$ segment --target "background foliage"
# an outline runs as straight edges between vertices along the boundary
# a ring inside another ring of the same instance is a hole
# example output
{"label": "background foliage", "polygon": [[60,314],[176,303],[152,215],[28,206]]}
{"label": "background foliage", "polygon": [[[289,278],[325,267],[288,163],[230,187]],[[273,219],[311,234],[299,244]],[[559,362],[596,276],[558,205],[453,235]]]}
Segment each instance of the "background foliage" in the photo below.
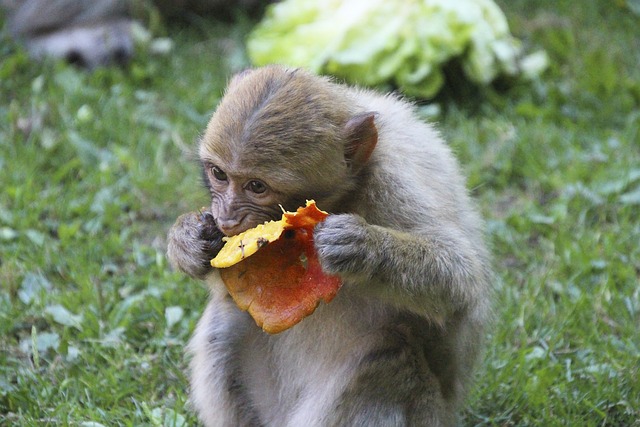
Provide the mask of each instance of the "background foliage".
{"label": "background foliage", "polygon": [[[87,73],[57,62],[33,63],[7,38],[0,43],[0,425],[127,425],[176,426],[196,423],[187,405],[184,346],[207,299],[205,287],[169,270],[164,254],[166,230],[180,213],[208,204],[191,151],[231,72],[244,66],[242,41],[252,23],[243,21],[234,25],[193,19],[189,26],[172,25],[165,29],[176,45],[169,56],[155,56],[142,50],[125,69],[109,68]],[[439,98],[436,119],[469,175],[469,186],[485,214],[499,279],[496,288],[496,320],[463,424],[468,425],[640,425],[640,286],[640,82],[639,17],[633,13],[635,2],[587,0],[583,2],[502,0],[513,34],[533,48],[544,48],[551,57],[551,67],[541,80],[527,86],[505,82],[483,89],[461,84],[449,75],[449,90]]]}

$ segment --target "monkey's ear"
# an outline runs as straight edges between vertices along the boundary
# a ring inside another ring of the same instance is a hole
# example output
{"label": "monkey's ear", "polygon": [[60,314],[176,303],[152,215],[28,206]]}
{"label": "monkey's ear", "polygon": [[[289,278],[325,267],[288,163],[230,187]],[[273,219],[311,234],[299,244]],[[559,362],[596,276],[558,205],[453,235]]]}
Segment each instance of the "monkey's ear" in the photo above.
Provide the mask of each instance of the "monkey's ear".
{"label": "monkey's ear", "polygon": [[345,155],[354,172],[358,172],[368,161],[378,141],[378,132],[374,122],[377,113],[373,112],[368,112],[353,116],[345,125],[346,140]]}

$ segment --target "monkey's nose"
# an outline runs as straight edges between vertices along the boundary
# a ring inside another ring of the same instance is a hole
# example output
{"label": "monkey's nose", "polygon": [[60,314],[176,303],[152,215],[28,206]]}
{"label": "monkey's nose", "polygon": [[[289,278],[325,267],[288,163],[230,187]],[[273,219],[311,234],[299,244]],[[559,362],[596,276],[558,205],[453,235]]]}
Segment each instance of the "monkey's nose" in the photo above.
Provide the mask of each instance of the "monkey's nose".
{"label": "monkey's nose", "polygon": [[219,229],[227,236],[232,236],[238,234],[242,231],[240,228],[241,220],[234,219],[218,218],[216,222]]}

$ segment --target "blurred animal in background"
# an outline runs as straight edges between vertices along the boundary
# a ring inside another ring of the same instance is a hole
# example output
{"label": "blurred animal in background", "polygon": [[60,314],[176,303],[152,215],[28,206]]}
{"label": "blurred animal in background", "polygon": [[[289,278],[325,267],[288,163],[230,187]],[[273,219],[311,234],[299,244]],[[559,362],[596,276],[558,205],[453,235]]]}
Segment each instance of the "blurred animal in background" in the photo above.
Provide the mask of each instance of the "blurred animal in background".
{"label": "blurred animal in background", "polygon": [[160,0],[151,1],[129,0],[97,0],[91,1],[69,0],[0,0],[0,6],[6,11],[8,32],[15,38],[24,44],[32,57],[41,58],[49,56],[64,59],[72,63],[91,69],[101,66],[117,63],[125,63],[132,57],[134,50],[135,19],[146,14],[149,10],[158,11],[167,18],[172,18],[184,13],[207,14],[218,16],[228,16],[231,9],[255,10],[265,1],[255,0]]}

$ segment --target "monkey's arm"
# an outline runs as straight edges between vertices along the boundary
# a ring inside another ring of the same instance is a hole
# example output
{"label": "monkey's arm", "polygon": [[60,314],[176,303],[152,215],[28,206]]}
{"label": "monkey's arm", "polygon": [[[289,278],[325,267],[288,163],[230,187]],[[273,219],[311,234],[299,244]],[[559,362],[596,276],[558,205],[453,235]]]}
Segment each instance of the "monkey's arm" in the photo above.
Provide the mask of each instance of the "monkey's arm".
{"label": "monkey's arm", "polygon": [[223,245],[222,239],[223,234],[218,228],[212,215],[208,210],[201,212],[191,212],[180,216],[170,230],[168,237],[168,248],[167,252],[169,260],[172,266],[197,279],[204,279],[206,275],[212,271],[210,260],[219,252]]}
{"label": "monkey's arm", "polygon": [[476,304],[483,304],[489,275],[486,257],[482,246],[474,246],[474,242],[452,224],[441,224],[427,233],[418,235],[369,224],[359,216],[350,214],[331,215],[316,227],[314,239],[323,270],[328,273],[340,275],[356,286],[363,285],[362,293],[371,293],[390,300],[395,305],[407,308],[436,320],[443,320],[450,314],[467,309]]}

